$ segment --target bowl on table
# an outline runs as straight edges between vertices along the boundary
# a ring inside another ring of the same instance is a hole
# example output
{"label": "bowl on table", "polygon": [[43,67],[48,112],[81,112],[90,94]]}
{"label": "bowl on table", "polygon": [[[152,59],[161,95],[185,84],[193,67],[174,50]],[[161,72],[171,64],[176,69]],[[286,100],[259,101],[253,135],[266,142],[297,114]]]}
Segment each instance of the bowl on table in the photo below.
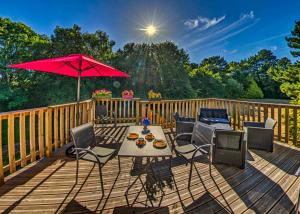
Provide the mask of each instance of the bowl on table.
{"label": "bowl on table", "polygon": [[153,146],[158,149],[163,149],[167,147],[167,142],[163,140],[159,139],[157,139],[153,142]]}
{"label": "bowl on table", "polygon": [[139,138],[139,134],[135,133],[128,133],[127,138],[129,140],[135,140]]}
{"label": "bowl on table", "polygon": [[139,138],[136,140],[136,144],[138,147],[142,147],[146,145],[146,140],[143,138]]}
{"label": "bowl on table", "polygon": [[147,141],[151,141],[155,139],[155,137],[152,133],[148,133],[145,137],[145,138]]}

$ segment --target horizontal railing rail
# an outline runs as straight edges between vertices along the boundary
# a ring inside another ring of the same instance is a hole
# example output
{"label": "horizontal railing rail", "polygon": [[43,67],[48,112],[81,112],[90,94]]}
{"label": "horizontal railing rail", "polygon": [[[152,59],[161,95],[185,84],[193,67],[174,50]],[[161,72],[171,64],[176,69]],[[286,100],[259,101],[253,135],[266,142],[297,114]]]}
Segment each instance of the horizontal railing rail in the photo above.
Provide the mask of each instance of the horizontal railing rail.
{"label": "horizontal railing rail", "polygon": [[169,100],[158,100],[154,101],[142,100],[135,98],[131,100],[125,100],[121,98],[113,98],[109,99],[96,99],[83,101],[79,103],[71,103],[46,107],[0,113],[0,184],[2,184],[6,175],[35,161],[42,158],[51,156],[53,151],[61,147],[70,141],[69,129],[77,125],[95,121],[95,110],[98,105],[105,105],[111,119],[114,113],[118,123],[124,123],[141,124],[142,118],[146,116],[150,118],[152,124],[160,125],[166,128],[172,128],[175,126],[173,118],[173,114],[177,112],[182,116],[195,118],[197,121],[200,108],[208,107],[213,108],[225,108],[230,116],[232,125],[234,129],[242,129],[243,121],[252,121],[263,122],[268,117],[274,118],[277,122],[275,129],[275,139],[284,143],[298,145],[300,141],[300,105],[265,103],[247,101],[220,99],[211,98],[201,99]]}

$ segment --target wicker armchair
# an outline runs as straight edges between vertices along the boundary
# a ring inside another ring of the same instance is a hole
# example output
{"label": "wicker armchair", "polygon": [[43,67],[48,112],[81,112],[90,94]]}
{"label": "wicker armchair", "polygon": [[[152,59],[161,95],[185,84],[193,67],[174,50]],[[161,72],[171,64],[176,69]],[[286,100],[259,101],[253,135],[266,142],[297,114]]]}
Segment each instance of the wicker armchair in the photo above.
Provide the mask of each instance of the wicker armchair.
{"label": "wicker armchair", "polygon": [[211,172],[211,156],[213,144],[214,128],[206,124],[200,122],[196,122],[192,133],[183,133],[176,136],[176,141],[180,139],[181,137],[185,136],[189,136],[191,137],[191,141],[189,141],[187,145],[181,146],[176,145],[175,150],[176,154],[181,157],[185,160],[187,164],[190,163],[190,171],[189,176],[188,187],[190,187],[190,184],[192,175],[193,165],[195,168],[194,162],[195,158],[199,156],[207,155],[209,160],[209,172]]}
{"label": "wicker armchair", "polygon": [[[300,199],[300,188],[299,186],[298,194],[298,198],[296,203],[296,207],[295,208],[296,214],[299,213]],[[299,167],[296,172],[295,175],[299,177],[300,175],[300,167]]]}
{"label": "wicker armchair", "polygon": [[243,139],[243,132],[237,131],[220,130],[216,130],[215,135],[213,154],[212,159],[212,163],[216,163],[227,164],[241,168],[245,168],[246,145],[246,143]]}
{"label": "wicker armchair", "polygon": [[[102,168],[116,153],[116,149],[113,149],[99,146],[96,142],[93,125],[92,123],[87,123],[71,129],[71,134],[74,143],[77,163],[76,172],[76,185],[78,181],[79,161],[80,159],[98,164],[99,170],[99,175],[102,193],[102,197],[104,194],[104,190],[102,174]],[[116,142],[117,140],[109,136],[104,136],[110,138]],[[120,160],[119,162],[119,171],[120,169]]]}
{"label": "wicker armchair", "polygon": [[273,152],[274,131],[274,128],[277,122],[271,118],[266,118],[268,119],[264,122],[244,122],[243,124],[245,135],[245,137],[247,141],[248,148],[264,150],[269,152]]}

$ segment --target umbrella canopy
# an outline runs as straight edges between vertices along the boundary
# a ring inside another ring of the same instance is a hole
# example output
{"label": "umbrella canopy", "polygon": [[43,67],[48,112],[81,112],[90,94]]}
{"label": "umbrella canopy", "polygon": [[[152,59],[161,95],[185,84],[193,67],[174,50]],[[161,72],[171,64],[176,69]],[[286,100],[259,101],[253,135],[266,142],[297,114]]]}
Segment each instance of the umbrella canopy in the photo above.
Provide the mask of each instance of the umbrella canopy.
{"label": "umbrella canopy", "polygon": [[18,64],[14,64],[9,66],[11,68],[15,68],[31,70],[37,70],[37,71],[53,73],[68,76],[74,77],[78,78],[77,89],[77,101],[81,100],[80,99],[80,79],[83,77],[129,77],[129,75],[110,66],[104,64],[97,61],[91,57],[80,54],[73,54],[61,57],[38,60]]}

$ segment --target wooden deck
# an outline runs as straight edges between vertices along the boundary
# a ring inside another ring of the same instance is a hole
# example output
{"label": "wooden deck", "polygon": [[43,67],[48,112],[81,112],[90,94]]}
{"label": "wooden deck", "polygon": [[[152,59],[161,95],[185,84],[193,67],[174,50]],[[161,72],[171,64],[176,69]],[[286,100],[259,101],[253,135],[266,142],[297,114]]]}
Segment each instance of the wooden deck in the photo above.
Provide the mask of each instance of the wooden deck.
{"label": "wooden deck", "polygon": [[[147,188],[156,200],[153,208],[146,207],[142,203],[150,204],[142,191],[133,207],[127,207],[124,192],[130,180],[134,179],[141,163],[132,163],[131,158],[121,158],[122,171],[118,174],[117,158],[113,159],[104,166],[104,182],[106,195],[102,198],[99,183],[98,169],[90,163],[82,161],[80,163],[79,183],[75,185],[75,173],[76,161],[64,155],[64,149],[59,149],[53,157],[36,162],[6,177],[6,183],[0,187],[0,212],[41,213],[102,213],[153,213],[264,213],[293,213],[300,183],[300,178],[293,175],[300,163],[300,150],[276,144],[274,153],[267,153],[262,151],[250,150],[247,157],[247,164],[244,170],[223,165],[214,165],[212,169],[212,176],[209,175],[207,160],[201,158],[196,164],[198,173],[194,169],[191,188],[187,189],[189,168],[181,159],[174,156],[172,169],[173,177],[168,169],[168,160],[157,159],[154,168],[161,178],[165,195],[161,195],[150,176],[143,175],[143,179],[147,181]],[[104,132],[116,136],[121,142],[128,127],[122,125],[116,129],[108,128]],[[138,182],[130,192],[129,199],[131,203],[141,190],[141,186]],[[173,137],[170,130],[164,130],[170,143]],[[106,146],[115,146],[110,142],[106,142]]]}

